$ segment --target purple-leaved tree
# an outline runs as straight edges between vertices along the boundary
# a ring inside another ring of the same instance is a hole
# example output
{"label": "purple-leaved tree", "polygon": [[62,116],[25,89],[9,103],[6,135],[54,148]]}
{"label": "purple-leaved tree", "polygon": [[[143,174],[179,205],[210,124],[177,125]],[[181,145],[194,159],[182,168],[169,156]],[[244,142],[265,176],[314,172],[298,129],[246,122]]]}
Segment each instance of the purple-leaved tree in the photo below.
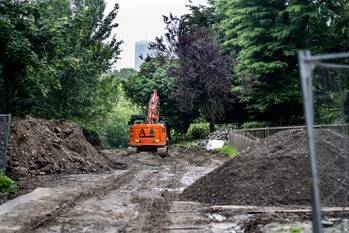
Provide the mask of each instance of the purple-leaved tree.
{"label": "purple-leaved tree", "polygon": [[176,82],[171,96],[178,101],[181,111],[188,111],[199,110],[206,118],[210,124],[210,130],[214,131],[216,119],[224,113],[224,103],[231,89],[231,71],[232,65],[230,57],[222,53],[218,44],[214,37],[210,34],[208,30],[203,28],[193,28],[182,36],[179,40],[177,54],[180,62],[180,66],[176,71]]}
{"label": "purple-leaved tree", "polygon": [[168,17],[164,16],[164,22],[166,25],[166,34],[162,37],[156,38],[156,42],[152,43],[150,47],[158,52],[159,56],[178,60],[179,67],[169,71],[176,76],[175,84],[171,92],[171,98],[175,99],[178,104],[181,111],[186,113],[195,112],[199,112],[206,117],[210,124],[210,130],[214,131],[216,119],[220,117],[224,112],[224,103],[231,89],[232,63],[230,56],[223,54],[217,41],[208,29],[191,25],[188,23],[188,19],[185,17],[178,18],[171,15]]}

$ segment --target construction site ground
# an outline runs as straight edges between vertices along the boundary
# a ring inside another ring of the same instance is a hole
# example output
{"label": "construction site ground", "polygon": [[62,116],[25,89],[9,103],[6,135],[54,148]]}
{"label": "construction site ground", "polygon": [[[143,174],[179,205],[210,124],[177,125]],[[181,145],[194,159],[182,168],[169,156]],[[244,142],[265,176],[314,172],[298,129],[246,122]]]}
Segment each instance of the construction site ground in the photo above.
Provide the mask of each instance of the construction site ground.
{"label": "construction site ground", "polygon": [[[93,173],[77,175],[56,175],[38,176],[34,178],[22,178],[19,183],[23,190],[29,193],[7,202],[0,206],[0,232],[5,233],[18,232],[22,233],[71,232],[84,232],[88,233],[103,232],[228,232],[288,232],[299,227],[305,232],[310,232],[310,208],[305,206],[289,207],[219,206],[179,200],[179,194],[188,186],[198,179],[221,165],[229,159],[225,156],[200,150],[193,151],[189,150],[172,148],[169,157],[163,158],[146,153],[136,154],[126,157],[124,151],[116,150],[107,150],[102,152],[116,162],[127,164],[127,170],[115,170],[102,173]],[[35,187],[41,187],[31,192]],[[330,227],[326,232],[332,232]]]}

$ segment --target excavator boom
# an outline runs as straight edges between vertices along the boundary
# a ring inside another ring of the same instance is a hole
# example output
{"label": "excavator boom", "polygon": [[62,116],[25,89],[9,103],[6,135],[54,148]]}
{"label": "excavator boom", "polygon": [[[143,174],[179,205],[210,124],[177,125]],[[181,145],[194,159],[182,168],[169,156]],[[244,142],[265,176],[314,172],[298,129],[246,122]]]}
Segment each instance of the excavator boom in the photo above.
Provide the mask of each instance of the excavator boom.
{"label": "excavator boom", "polygon": [[157,90],[153,90],[152,93],[148,106],[148,110],[147,123],[150,124],[155,124],[159,122],[159,107],[160,109],[159,97],[157,93]]}

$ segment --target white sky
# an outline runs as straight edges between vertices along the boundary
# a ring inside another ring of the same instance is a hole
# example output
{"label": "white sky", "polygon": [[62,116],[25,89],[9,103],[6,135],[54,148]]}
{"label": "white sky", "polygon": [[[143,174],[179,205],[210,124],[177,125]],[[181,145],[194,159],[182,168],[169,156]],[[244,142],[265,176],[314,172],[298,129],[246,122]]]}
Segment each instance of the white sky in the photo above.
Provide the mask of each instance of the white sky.
{"label": "white sky", "polygon": [[[156,36],[161,36],[164,32],[164,24],[162,19],[162,15],[168,15],[170,12],[174,15],[182,15],[188,12],[186,5],[190,2],[187,0],[107,0],[107,11],[109,12],[116,2],[119,3],[120,9],[117,18],[117,22],[119,26],[115,31],[118,40],[122,39],[124,42],[121,47],[122,51],[121,55],[121,59],[117,61],[116,67],[117,69],[122,68],[133,68],[134,64],[135,42],[144,40],[153,41]],[[207,5],[207,0],[192,0],[194,5]]]}

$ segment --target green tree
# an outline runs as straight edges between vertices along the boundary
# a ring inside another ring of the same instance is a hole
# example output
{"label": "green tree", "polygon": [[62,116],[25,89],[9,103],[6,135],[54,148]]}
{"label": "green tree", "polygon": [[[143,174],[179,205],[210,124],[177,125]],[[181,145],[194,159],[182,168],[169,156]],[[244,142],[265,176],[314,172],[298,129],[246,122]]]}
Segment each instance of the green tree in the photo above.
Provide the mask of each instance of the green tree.
{"label": "green tree", "polygon": [[[316,53],[323,52],[342,51],[337,45],[341,44],[340,40],[333,40],[340,34],[337,21],[342,21],[343,9],[347,8],[347,1],[291,1],[287,0],[279,1],[262,1],[254,0],[250,1],[238,0],[217,0],[215,4],[217,14],[224,19],[218,25],[224,36],[224,45],[227,50],[236,55],[238,62],[236,72],[240,80],[240,87],[233,90],[240,94],[242,99],[259,117],[263,112],[265,117],[279,124],[283,124],[300,122],[302,111],[299,76],[298,75],[296,54],[299,49],[309,49]],[[342,40],[344,36],[339,36]]]}
{"label": "green tree", "polygon": [[[130,134],[129,130],[128,121],[130,120],[130,116],[134,114],[140,114],[141,110],[138,106],[133,103],[126,97],[121,84],[120,83],[118,93],[118,102],[116,102],[111,110],[108,115],[107,121],[101,134],[102,135],[102,139],[104,143],[107,147],[120,148],[125,148],[128,146]],[[121,74],[126,70],[121,70],[113,73]]]}
{"label": "green tree", "polygon": [[38,2],[32,1],[21,1],[5,0],[0,2],[0,112],[5,113],[12,113],[15,115],[22,115],[30,113],[31,108],[35,105],[36,93],[47,90],[39,85],[41,79],[35,77],[34,73],[44,74],[49,72],[51,68],[47,62],[47,57],[55,51],[51,44],[53,35],[42,27],[42,18],[40,12],[41,6]]}
{"label": "green tree", "polygon": [[177,67],[178,65],[176,60],[165,57],[157,57],[155,58],[147,58],[145,62],[142,64],[140,72],[136,75],[130,78],[124,85],[126,94],[133,102],[142,107],[144,113],[145,112],[153,89],[157,89],[160,99],[160,114],[166,118],[170,125],[172,127],[181,132],[185,132],[194,118],[198,117],[198,113],[178,114],[179,111],[177,102],[171,98],[171,92],[176,79],[174,75],[170,75],[169,71]]}
{"label": "green tree", "polygon": [[[70,119],[83,120],[94,118],[94,109],[98,103],[98,97],[96,94],[100,86],[99,81],[104,82],[106,81],[99,77],[112,66],[116,61],[120,52],[119,46],[121,42],[112,37],[108,43],[106,39],[110,38],[112,30],[118,25],[114,22],[118,11],[117,3],[114,8],[109,14],[104,17],[105,3],[102,1],[88,1],[76,0],[72,6],[69,0],[64,2],[59,1],[58,9],[53,8],[54,11],[59,11],[64,3],[68,5],[69,10],[64,9],[62,22],[58,24],[54,30],[58,33],[57,40],[59,45],[55,61],[55,66],[57,81],[58,85],[54,86],[48,94],[48,105],[52,107],[56,116]],[[49,21],[57,20],[54,15]],[[52,8],[52,2],[47,6]]]}
{"label": "green tree", "polygon": [[[105,1],[83,0],[22,1],[10,0],[0,1],[0,112],[7,112],[19,116],[30,114],[36,116],[48,118],[65,118],[85,124],[105,116],[106,111],[101,109],[108,109],[107,103],[115,100],[114,91],[108,90],[108,85],[113,81],[101,75],[113,66],[118,58],[121,42],[111,35],[113,29],[117,26],[115,19],[119,8],[117,3],[110,13],[104,16],[105,6]],[[101,107],[101,103],[106,105]]]}
{"label": "green tree", "polygon": [[119,80],[121,82],[127,82],[128,80],[129,79],[137,74],[137,73],[134,69],[130,68],[122,68],[122,69],[114,71],[113,74],[115,77],[115,79]]}

